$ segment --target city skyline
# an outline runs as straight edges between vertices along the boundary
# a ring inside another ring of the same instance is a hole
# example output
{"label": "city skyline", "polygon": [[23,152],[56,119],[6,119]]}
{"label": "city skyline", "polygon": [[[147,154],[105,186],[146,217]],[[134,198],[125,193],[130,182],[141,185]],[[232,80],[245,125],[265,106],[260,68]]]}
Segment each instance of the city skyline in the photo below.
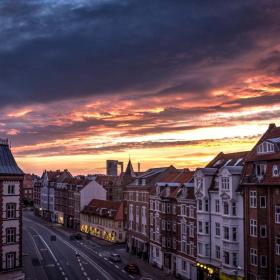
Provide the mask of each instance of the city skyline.
{"label": "city skyline", "polygon": [[150,2],[128,1],[49,1],[0,2],[2,34],[7,39],[0,44],[1,73],[0,77],[1,99],[0,136],[11,140],[13,152],[25,172],[41,173],[45,169],[59,169],[68,168],[74,174],[100,172],[104,171],[106,158],[127,161],[130,154],[134,164],[141,162],[143,170],[153,166],[168,166],[173,164],[178,168],[187,167],[191,168],[202,167],[220,151],[233,152],[250,150],[267,128],[268,124],[274,122],[279,125],[280,105],[280,84],[279,73],[280,51],[278,4],[272,1],[228,2],[212,1],[201,6],[193,1],[157,1]]}

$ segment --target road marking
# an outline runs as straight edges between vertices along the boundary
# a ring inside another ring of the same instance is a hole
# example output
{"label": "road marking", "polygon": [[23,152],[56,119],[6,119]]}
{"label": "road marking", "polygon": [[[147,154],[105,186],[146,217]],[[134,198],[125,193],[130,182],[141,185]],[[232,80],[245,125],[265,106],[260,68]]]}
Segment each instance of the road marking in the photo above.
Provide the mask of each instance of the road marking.
{"label": "road marking", "polygon": [[83,273],[85,277],[87,277],[87,273],[85,272]]}
{"label": "road marking", "polygon": [[124,273],[126,273],[126,271],[122,269],[121,271]]}
{"label": "road marking", "polygon": [[109,261],[109,263],[113,265],[113,262]]}
{"label": "road marking", "polygon": [[[63,239],[61,236],[57,235],[57,239],[58,239],[63,243],[73,250],[74,252],[78,252],[80,256],[81,256],[88,261],[91,265],[97,269],[98,269],[105,279],[110,280],[114,280],[114,278],[106,271],[99,265],[95,262],[86,254],[79,250],[79,249]],[[37,223],[37,225],[45,230],[49,231],[51,234],[55,233],[55,232],[47,227],[47,226]],[[25,217],[24,216],[24,220],[34,223],[34,220],[29,219]],[[35,229],[34,231],[36,232]]]}
{"label": "road marking", "polygon": [[104,256],[104,260],[108,261],[109,260],[105,257]]}
{"label": "road marking", "polygon": [[114,266],[118,269],[119,269],[119,266],[117,265]]}
{"label": "road marking", "polygon": [[128,276],[133,279],[135,278],[135,277],[131,275]]}

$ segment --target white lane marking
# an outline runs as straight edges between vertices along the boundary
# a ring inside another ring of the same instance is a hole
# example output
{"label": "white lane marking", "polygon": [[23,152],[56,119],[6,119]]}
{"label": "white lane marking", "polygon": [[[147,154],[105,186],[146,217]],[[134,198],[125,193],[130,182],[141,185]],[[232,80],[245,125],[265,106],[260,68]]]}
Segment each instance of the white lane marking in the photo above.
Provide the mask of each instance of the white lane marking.
{"label": "white lane marking", "polygon": [[[57,239],[58,239],[63,243],[73,250],[74,252],[78,252],[80,256],[81,256],[86,260],[94,267],[97,269],[98,269],[105,279],[110,280],[114,280],[114,279],[111,275],[95,262],[87,255],[81,251],[76,247],[75,247],[71,244],[63,239],[61,236],[57,235]],[[55,233],[54,231],[50,230],[47,226],[37,223],[37,225],[45,230],[49,231],[51,234]],[[23,218],[26,220],[30,222],[34,223],[34,221],[27,218]]]}
{"label": "white lane marking", "polygon": [[128,276],[133,279],[135,278],[135,277],[131,275]]}
{"label": "white lane marking", "polygon": [[84,272],[84,268],[82,266],[81,268],[82,272]]}
{"label": "white lane marking", "polygon": [[83,273],[85,277],[87,277],[87,273],[85,272]]}
{"label": "white lane marking", "polygon": [[105,257],[104,256],[104,260],[108,261],[109,260]]}
{"label": "white lane marking", "polygon": [[119,266],[117,265],[114,266],[118,269],[119,269]]}
{"label": "white lane marking", "polygon": [[113,265],[113,262],[109,261],[109,263]]}
{"label": "white lane marking", "polygon": [[121,271],[124,273],[126,273],[126,271],[122,269]]}

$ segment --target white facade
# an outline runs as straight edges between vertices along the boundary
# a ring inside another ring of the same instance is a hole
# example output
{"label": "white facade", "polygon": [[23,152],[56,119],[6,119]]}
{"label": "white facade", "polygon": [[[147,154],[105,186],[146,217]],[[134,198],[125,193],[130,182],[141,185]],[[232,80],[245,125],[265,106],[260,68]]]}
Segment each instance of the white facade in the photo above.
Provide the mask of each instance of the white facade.
{"label": "white facade", "polygon": [[197,200],[197,260],[201,263],[213,266],[219,269],[221,274],[234,276],[237,270],[239,276],[244,277],[244,225],[243,220],[244,216],[243,209],[243,197],[238,189],[242,170],[242,166],[224,166],[219,169],[215,168],[205,168],[197,170],[195,174],[195,193]]}

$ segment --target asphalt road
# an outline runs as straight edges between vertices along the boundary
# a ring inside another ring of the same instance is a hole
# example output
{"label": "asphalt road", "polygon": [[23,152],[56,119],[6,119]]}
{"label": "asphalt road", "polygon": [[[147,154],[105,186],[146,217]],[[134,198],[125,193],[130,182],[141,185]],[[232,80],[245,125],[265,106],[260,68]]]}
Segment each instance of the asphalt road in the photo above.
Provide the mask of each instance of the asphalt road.
{"label": "asphalt road", "polygon": [[[133,279],[137,278],[128,274],[123,270],[122,264],[118,264],[112,263],[104,252],[110,252],[110,249],[99,245],[94,246],[92,242],[89,246],[88,240],[78,241],[70,241],[69,236],[56,228],[43,222],[32,214],[25,212],[23,216],[23,252],[24,270],[26,274],[26,279],[39,280],[61,280],[94,280],[118,280]],[[51,235],[56,235],[56,241],[51,241]]]}

